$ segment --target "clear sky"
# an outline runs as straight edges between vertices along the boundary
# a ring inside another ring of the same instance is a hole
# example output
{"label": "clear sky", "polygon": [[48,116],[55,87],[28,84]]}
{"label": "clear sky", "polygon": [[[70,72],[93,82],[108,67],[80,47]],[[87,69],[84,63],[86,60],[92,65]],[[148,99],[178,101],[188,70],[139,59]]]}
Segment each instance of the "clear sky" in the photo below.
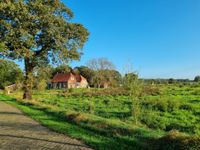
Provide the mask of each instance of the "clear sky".
{"label": "clear sky", "polygon": [[73,62],[71,66],[76,66],[85,65],[88,60],[92,58],[105,57],[111,60],[119,71],[123,73],[124,67],[128,64],[132,63],[135,70],[139,72],[140,77],[149,78],[188,78],[193,79],[195,75],[200,75],[200,0],[62,0],[73,11],[75,16],[73,22],[81,23],[90,31],[90,37],[83,50],[84,54],[82,57],[80,62]]}
{"label": "clear sky", "polygon": [[90,58],[106,57],[112,61],[116,66],[118,70],[122,71],[125,65],[131,62],[136,70],[138,71],[141,77],[150,78],[167,78],[171,77],[176,78],[194,78],[195,75],[200,74],[200,0],[63,0],[66,4],[75,14],[74,22],[78,22],[84,24],[88,29],[90,33],[90,37],[84,48],[84,54],[82,57],[80,62],[73,62],[73,66],[80,65],[84,65]]}

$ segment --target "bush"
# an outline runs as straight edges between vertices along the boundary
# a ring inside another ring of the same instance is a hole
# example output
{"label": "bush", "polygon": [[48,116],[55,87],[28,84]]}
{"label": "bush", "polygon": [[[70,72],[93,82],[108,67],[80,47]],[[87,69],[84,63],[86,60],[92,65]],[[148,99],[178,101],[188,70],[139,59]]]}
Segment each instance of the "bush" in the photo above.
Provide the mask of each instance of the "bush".
{"label": "bush", "polygon": [[143,96],[146,95],[150,95],[154,96],[162,94],[161,93],[160,87],[159,89],[158,86],[151,85],[147,85],[145,86],[144,86],[142,90]]}
{"label": "bush", "polygon": [[180,109],[192,111],[193,109],[192,105],[190,104],[184,103],[186,104],[182,104],[180,105]]}
{"label": "bush", "polygon": [[157,100],[155,106],[156,109],[160,111],[167,112],[168,108],[168,101],[164,99],[159,99],[161,100]]}
{"label": "bush", "polygon": [[154,146],[152,146],[154,150],[199,150],[200,148],[200,137],[195,137],[187,136],[175,130],[172,130],[165,136],[158,139],[154,141]]}
{"label": "bush", "polygon": [[157,99],[145,100],[141,103],[148,108],[153,108],[154,110],[158,110],[162,112],[171,112],[179,109],[180,105],[179,101],[177,100],[172,100],[164,98],[161,98]]}
{"label": "bush", "polygon": [[171,112],[179,109],[180,105],[180,104],[178,100],[169,100],[167,101],[168,107],[168,112]]}
{"label": "bush", "polygon": [[108,89],[92,89],[84,90],[80,92],[81,91],[73,89],[63,92],[62,94],[66,96],[79,96],[90,97],[105,96],[115,96],[124,95],[128,95],[128,92],[123,88],[110,88]]}
{"label": "bush", "polygon": [[160,129],[164,130],[166,129],[166,125],[167,125],[166,121],[162,119],[159,115],[159,114],[156,113],[152,111],[147,110],[149,111],[144,111],[140,117],[140,121],[145,124],[150,128],[156,129]]}
{"label": "bush", "polygon": [[46,89],[47,85],[46,80],[41,80],[37,85],[37,89],[40,91],[42,91]]}

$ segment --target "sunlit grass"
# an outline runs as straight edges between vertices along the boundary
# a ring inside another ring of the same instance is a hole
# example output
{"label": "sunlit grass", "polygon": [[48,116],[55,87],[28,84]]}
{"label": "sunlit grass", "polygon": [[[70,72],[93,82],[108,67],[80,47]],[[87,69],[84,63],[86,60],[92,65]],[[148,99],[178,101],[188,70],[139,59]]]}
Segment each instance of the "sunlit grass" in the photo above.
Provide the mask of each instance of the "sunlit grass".
{"label": "sunlit grass", "polygon": [[200,99],[199,86],[184,86],[184,87],[173,85],[160,85],[161,93],[156,95],[145,95],[140,98],[141,106],[141,110],[139,118],[141,122],[135,126],[131,112],[132,106],[131,100],[129,96],[125,95],[102,94],[103,90],[100,91],[100,95],[91,96],[90,94],[91,90],[94,94],[96,89],[74,89],[69,91],[59,90],[33,91],[33,100],[21,100],[23,92],[19,91],[12,93],[11,96],[17,98],[19,101],[12,100],[12,103],[17,106],[32,117],[50,128],[59,132],[67,134],[71,136],[82,140],[91,146],[97,149],[144,149],[149,148],[147,144],[151,144],[152,148],[154,147],[152,143],[172,130],[177,130],[183,133],[187,136],[192,137],[200,136]]}

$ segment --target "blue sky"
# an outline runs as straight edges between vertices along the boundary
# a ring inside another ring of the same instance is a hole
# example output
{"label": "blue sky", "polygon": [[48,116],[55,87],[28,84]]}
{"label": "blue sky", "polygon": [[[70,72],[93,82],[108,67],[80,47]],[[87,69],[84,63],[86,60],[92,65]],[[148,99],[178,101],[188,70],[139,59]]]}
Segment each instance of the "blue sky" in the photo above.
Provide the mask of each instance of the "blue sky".
{"label": "blue sky", "polygon": [[200,74],[200,0],[64,0],[67,6],[71,8],[75,15],[73,21],[82,23],[87,27],[90,32],[90,37],[84,48],[84,54],[80,62],[73,62],[73,66],[85,64],[90,58],[106,57],[112,61],[116,65],[117,69],[123,72],[123,69],[125,65],[131,62],[136,70],[138,71],[141,77],[150,78],[194,78],[195,75]]}
{"label": "blue sky", "polygon": [[123,72],[123,69],[126,64],[132,63],[136,71],[138,71],[140,76],[146,78],[189,78],[193,79],[195,75],[200,75],[200,0],[62,0],[74,12],[75,16],[72,22],[78,22],[83,24],[90,31],[90,37],[83,50],[84,54],[82,57],[80,62],[73,62],[72,65],[75,66],[84,65],[90,58],[106,57],[114,63],[119,71]]}

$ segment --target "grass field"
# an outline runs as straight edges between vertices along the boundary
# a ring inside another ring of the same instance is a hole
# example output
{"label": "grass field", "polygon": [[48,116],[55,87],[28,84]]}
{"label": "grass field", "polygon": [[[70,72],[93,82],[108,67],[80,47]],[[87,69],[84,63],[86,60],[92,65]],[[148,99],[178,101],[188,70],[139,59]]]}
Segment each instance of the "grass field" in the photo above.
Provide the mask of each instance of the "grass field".
{"label": "grass field", "polygon": [[33,96],[33,100],[29,101],[21,100],[22,94],[20,91],[12,93],[11,97],[15,97],[17,101],[15,99],[1,95],[0,99],[8,102],[18,107],[33,118],[52,129],[58,132],[64,133],[76,138],[83,140],[87,144],[96,149],[156,149],[200,149],[200,85],[157,85],[153,87],[153,92],[148,92],[140,97],[140,111],[138,115],[139,123],[135,126],[132,112],[133,106],[131,98],[127,94],[114,91],[109,93],[108,91],[95,89],[84,89],[86,90],[77,89],[65,91],[66,90],[58,90],[34,91]]}

